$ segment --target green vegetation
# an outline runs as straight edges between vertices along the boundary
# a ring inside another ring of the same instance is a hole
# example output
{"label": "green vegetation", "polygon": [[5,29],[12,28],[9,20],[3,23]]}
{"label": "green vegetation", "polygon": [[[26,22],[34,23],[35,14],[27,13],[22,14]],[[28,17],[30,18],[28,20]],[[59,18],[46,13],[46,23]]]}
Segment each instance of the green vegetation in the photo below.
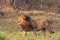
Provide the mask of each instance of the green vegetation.
{"label": "green vegetation", "polygon": [[0,32],[0,40],[6,40],[6,34],[2,32]]}
{"label": "green vegetation", "polygon": [[[9,11],[6,13],[5,13],[4,17],[0,18],[0,40],[21,40],[21,39],[22,33],[21,35],[22,29],[18,27],[17,23],[16,23],[18,16],[16,13],[19,13],[20,15],[19,11],[14,9],[13,12],[9,12]],[[54,17],[53,20],[54,18],[53,22],[55,22],[51,24],[53,25],[51,25],[54,31],[55,31],[54,38],[50,38],[49,36],[51,35],[47,32],[46,34],[47,36],[46,37],[42,39],[41,32],[42,31],[37,32],[38,36],[37,40],[60,40],[60,14],[54,14],[56,15],[48,14],[50,15],[46,14],[49,12],[44,12],[40,13],[34,13],[36,14],[32,13],[28,13],[27,15],[28,15],[33,19],[35,20],[40,18],[42,16],[47,16],[48,19],[50,17],[48,16],[53,17]],[[32,32],[27,32],[26,36],[25,36],[24,40],[34,40],[34,36],[33,36]],[[13,13],[13,14],[12,15],[12,13]],[[11,19],[10,20],[10,18],[11,18]]]}
{"label": "green vegetation", "polygon": [[[22,37],[21,32],[14,32],[10,33],[6,32],[8,34],[3,34],[3,33],[0,35],[0,37],[1,35],[0,40],[21,40],[21,38],[22,40],[21,35]],[[60,32],[56,32],[56,30],[54,36],[53,34],[54,38],[50,38],[50,33],[49,35],[48,31],[45,38],[42,38],[40,30],[38,33],[37,31],[38,36],[37,40],[60,40]],[[24,40],[34,40],[34,36],[33,36],[32,32],[27,32],[26,36],[25,36]],[[2,32],[3,32],[3,31],[2,30]],[[1,33],[1,32],[0,31],[0,33]]]}

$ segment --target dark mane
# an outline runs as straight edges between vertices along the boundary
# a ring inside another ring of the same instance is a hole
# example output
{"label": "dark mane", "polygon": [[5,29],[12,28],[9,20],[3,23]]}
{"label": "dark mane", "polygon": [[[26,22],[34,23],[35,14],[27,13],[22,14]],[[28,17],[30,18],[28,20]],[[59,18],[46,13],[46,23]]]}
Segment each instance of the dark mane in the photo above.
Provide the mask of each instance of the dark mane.
{"label": "dark mane", "polygon": [[30,20],[30,16],[26,15],[23,15],[27,18],[25,20],[29,21]]}

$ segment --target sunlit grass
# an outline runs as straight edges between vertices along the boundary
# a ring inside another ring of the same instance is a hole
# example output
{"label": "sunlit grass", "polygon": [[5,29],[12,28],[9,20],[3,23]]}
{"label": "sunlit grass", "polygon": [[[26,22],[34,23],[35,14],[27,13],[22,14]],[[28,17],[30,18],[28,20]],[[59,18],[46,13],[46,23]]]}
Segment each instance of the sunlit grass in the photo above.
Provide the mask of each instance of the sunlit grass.
{"label": "sunlit grass", "polygon": [[[4,39],[0,39],[0,40],[21,40],[22,38],[21,36],[22,36],[21,32],[12,32],[12,33],[4,32],[2,31],[2,32],[0,32],[2,34],[2,36]],[[50,38],[50,34],[48,32],[46,32],[46,37],[45,38],[42,38],[42,36],[41,36],[41,32],[37,32],[38,36],[37,40],[60,40],[60,32],[55,32],[55,34],[53,36],[54,36],[54,38]],[[34,36],[32,35],[32,32],[27,32],[27,33],[24,39],[24,40],[34,40]],[[5,37],[6,36],[6,37]],[[5,39],[6,38],[6,39]]]}

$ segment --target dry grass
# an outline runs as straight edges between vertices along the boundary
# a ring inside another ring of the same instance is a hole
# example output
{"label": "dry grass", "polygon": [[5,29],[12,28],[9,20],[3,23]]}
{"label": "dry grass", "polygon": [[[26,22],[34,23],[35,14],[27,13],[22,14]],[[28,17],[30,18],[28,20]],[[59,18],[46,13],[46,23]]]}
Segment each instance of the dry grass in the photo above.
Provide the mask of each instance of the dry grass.
{"label": "dry grass", "polygon": [[[16,21],[18,16],[16,15],[16,13],[20,14],[20,11],[19,10],[15,10],[15,9],[8,7],[3,10],[7,12],[8,11],[9,15],[5,15],[3,18],[0,18],[0,33],[2,33],[3,31],[4,35],[6,35],[6,40],[21,40],[21,32],[22,31],[21,28],[18,27],[18,25],[16,24]],[[29,12],[29,11],[27,12],[27,11],[21,11],[21,12],[25,13],[26,12],[26,14],[28,14],[29,16],[31,16],[32,19],[36,20],[36,19],[39,19],[41,16],[46,16],[47,15],[47,13],[49,13],[49,15],[46,17],[49,18],[48,16],[53,16],[54,17],[54,20],[53,21],[54,23],[51,25],[53,28],[55,32],[55,34],[54,34],[54,39],[51,38],[49,37],[50,34],[49,33],[47,33],[47,36],[45,38],[41,39],[41,32],[37,32],[38,35],[38,38],[37,38],[38,40],[60,40],[60,27],[59,26],[60,26],[60,14],[52,15],[49,12],[37,11],[35,10],[35,11],[31,11]],[[25,38],[24,38],[24,40],[35,40],[33,39],[33,35],[31,34],[31,32],[28,32]],[[12,13],[14,13],[12,14]],[[42,13],[40,14],[40,13]],[[8,8],[8,9],[7,8]],[[28,13],[29,13],[29,14]],[[9,15],[10,15],[10,16]],[[13,15],[14,15],[14,16]],[[9,16],[9,17],[8,17]]]}

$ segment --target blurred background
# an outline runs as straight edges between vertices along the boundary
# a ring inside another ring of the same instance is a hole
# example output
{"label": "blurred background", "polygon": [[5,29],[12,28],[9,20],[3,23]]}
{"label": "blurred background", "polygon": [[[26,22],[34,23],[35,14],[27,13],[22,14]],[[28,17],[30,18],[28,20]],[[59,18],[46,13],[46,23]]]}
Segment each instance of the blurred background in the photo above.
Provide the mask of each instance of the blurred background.
{"label": "blurred background", "polygon": [[[35,20],[40,18],[42,16],[47,16],[48,19],[53,22],[51,25],[53,30],[55,31],[54,38],[54,40],[60,40],[60,0],[0,0],[0,40],[21,40],[20,36],[21,38],[21,33],[22,29],[18,27],[17,23],[16,22],[18,18],[18,16],[22,15],[20,14],[25,14],[29,16],[33,19]],[[35,40],[31,37],[33,37],[31,33],[30,32],[26,33],[28,34],[24,40]],[[49,39],[49,34],[48,32],[46,38],[42,39],[43,40],[49,40],[50,38]],[[38,38],[38,40],[42,40],[40,39],[41,35],[41,32],[37,32],[38,35],[40,35]],[[53,40],[52,38],[51,40]],[[52,18],[52,19],[51,20],[51,18]],[[39,25],[39,24],[38,23],[38,25]],[[29,36],[30,36],[30,37],[29,38]]]}

